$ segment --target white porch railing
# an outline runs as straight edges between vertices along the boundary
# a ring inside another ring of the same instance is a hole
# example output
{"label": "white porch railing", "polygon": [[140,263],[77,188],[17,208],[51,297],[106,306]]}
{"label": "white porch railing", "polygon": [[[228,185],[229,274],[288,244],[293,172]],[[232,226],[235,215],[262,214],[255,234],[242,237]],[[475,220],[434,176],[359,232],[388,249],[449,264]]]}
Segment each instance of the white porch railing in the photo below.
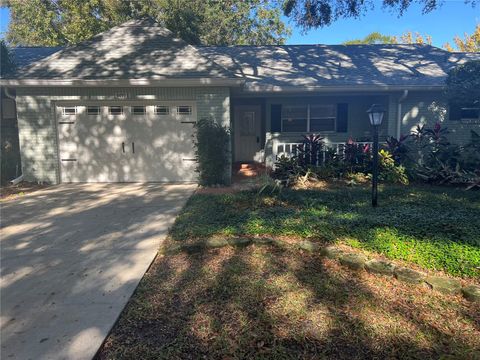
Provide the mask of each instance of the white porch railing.
{"label": "white porch railing", "polygon": [[[304,144],[300,142],[287,142],[275,139],[273,146],[273,158],[276,160],[282,156],[289,157],[294,156],[298,154],[298,149]],[[328,143],[324,143],[321,151],[322,155],[322,162],[325,162],[326,158],[327,151],[334,149],[335,154],[340,156],[344,156],[345,146],[346,146],[345,142],[330,142]],[[355,144],[363,146],[368,145],[372,146],[373,142],[355,142]]]}

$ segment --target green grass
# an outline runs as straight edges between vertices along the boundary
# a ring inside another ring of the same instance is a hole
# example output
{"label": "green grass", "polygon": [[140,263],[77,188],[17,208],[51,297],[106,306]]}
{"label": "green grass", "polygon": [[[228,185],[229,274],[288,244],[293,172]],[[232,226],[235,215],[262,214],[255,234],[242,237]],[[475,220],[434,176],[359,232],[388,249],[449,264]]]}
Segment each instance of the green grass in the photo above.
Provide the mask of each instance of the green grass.
{"label": "green grass", "polygon": [[330,187],[320,190],[285,190],[276,195],[265,194],[260,196],[255,192],[244,192],[220,195],[194,195],[178,218],[171,231],[172,240],[181,241],[208,237],[216,234],[227,235],[264,235],[308,238],[322,242],[343,242],[355,247],[378,252],[392,259],[398,259],[416,264],[428,269],[441,270],[456,276],[473,277],[480,276],[480,192],[442,187],[413,185],[404,187],[396,186],[381,187],[379,195],[380,206],[376,209],[370,206],[370,193],[367,187]]}

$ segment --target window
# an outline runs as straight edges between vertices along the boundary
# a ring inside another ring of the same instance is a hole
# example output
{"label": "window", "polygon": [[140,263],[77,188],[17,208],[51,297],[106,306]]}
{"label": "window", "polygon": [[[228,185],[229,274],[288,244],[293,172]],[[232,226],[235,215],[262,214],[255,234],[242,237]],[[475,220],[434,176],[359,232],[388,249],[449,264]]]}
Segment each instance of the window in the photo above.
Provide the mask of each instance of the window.
{"label": "window", "polygon": [[98,106],[88,106],[87,109],[87,114],[90,115],[99,115],[100,113],[100,107]]}
{"label": "window", "polygon": [[112,115],[123,115],[123,107],[119,106],[110,106],[109,109],[109,114]]}
{"label": "window", "polygon": [[65,115],[76,115],[77,111],[77,108],[75,107],[63,107],[62,114]]}
{"label": "window", "polygon": [[144,106],[133,106],[132,109],[132,114],[135,115],[145,115],[146,113],[146,107]]}
{"label": "window", "polygon": [[307,132],[307,123],[308,109],[307,105],[303,105],[299,106],[282,106],[282,132]]}
{"label": "window", "polygon": [[473,107],[462,107],[461,110],[461,119],[464,120],[479,120],[480,118],[480,107],[476,107],[472,106]]}
{"label": "window", "polygon": [[310,105],[310,132],[321,131],[335,131],[336,109],[335,105]]}
{"label": "window", "polygon": [[187,106],[183,105],[185,106],[178,106],[177,109],[177,113],[180,115],[191,115],[192,113],[192,108],[191,106]]}
{"label": "window", "polygon": [[155,114],[158,115],[169,115],[169,107],[167,106],[156,106],[155,110]]}

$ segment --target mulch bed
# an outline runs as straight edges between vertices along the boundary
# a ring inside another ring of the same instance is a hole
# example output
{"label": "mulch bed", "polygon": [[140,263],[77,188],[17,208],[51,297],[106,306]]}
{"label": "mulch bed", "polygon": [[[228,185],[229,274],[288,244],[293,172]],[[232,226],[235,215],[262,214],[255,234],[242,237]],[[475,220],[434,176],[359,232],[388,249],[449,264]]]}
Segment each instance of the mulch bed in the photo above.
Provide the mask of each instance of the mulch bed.
{"label": "mulch bed", "polygon": [[6,185],[0,187],[0,200],[3,201],[14,199],[35,191],[47,188],[50,185],[44,185],[24,181],[16,185]]}

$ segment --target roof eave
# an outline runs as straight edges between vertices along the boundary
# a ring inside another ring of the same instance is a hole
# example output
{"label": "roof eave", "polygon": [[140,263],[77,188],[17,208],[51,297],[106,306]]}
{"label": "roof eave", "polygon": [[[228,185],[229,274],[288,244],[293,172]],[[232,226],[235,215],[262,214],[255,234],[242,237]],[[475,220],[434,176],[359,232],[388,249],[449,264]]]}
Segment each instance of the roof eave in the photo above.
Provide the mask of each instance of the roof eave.
{"label": "roof eave", "polygon": [[372,84],[370,85],[347,85],[337,86],[335,85],[331,86],[327,85],[321,86],[306,86],[302,85],[292,86],[282,86],[260,85],[248,85],[242,89],[242,92],[247,93],[287,93],[310,92],[342,92],[347,91],[351,92],[360,91],[400,91],[404,90],[415,91],[440,91],[444,89],[445,85],[394,85]]}
{"label": "roof eave", "polygon": [[242,79],[228,78],[187,78],[167,78],[163,79],[118,79],[114,80],[110,79],[87,80],[83,79],[64,79],[60,80],[56,79],[0,79],[0,85],[4,86],[19,87],[91,87],[95,86],[110,87],[127,87],[131,86],[140,87],[178,87],[201,86],[243,86],[246,81]]}

